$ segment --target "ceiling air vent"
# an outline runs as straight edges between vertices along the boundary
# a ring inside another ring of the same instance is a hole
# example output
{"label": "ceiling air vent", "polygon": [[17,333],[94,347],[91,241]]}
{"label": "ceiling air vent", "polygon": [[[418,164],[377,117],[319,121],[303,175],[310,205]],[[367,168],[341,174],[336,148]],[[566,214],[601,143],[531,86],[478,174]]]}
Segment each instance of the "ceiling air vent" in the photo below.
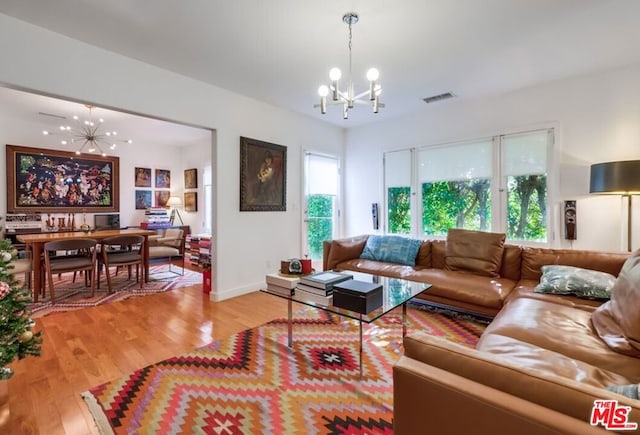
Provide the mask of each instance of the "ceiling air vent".
{"label": "ceiling air vent", "polygon": [[445,93],[424,98],[423,97],[423,101],[428,104],[451,98],[455,97],[454,96],[451,92],[447,92]]}

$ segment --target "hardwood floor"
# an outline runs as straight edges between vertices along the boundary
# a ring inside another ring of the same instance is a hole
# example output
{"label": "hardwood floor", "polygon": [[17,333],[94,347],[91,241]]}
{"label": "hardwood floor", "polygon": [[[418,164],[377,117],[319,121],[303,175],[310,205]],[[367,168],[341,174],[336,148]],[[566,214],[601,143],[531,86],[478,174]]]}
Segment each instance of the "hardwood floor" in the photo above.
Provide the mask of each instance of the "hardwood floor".
{"label": "hardwood floor", "polygon": [[12,363],[15,374],[8,382],[10,417],[7,427],[0,427],[1,434],[98,434],[92,418],[80,395],[83,391],[179,353],[184,352],[248,328],[254,327],[278,317],[287,317],[287,306],[285,300],[258,292],[219,302],[212,302],[202,292],[201,286],[194,286],[145,297],[138,297],[106,305],[44,317],[36,320],[35,330],[43,332],[42,356],[32,357]]}

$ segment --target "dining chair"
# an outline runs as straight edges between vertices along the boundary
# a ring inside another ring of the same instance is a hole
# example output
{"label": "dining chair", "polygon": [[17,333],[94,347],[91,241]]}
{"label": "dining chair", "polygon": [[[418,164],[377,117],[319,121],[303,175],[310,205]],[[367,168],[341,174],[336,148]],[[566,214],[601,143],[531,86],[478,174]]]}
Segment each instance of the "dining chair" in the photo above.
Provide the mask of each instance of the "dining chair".
{"label": "dining chair", "polygon": [[[119,267],[127,266],[130,280],[131,278],[131,266],[136,265],[136,282],[140,282],[140,288],[143,289],[144,277],[144,260],[143,256],[144,240],[144,236],[134,235],[127,235],[125,236],[116,236],[103,239],[101,243],[101,253],[98,266],[98,289],[100,284],[100,275],[103,265],[105,268],[108,288],[108,292],[112,294],[110,267],[114,266]],[[139,273],[141,267],[143,271],[143,278],[140,280]]]}
{"label": "dining chair", "polygon": [[[184,269],[185,257],[184,259],[185,242],[184,231],[180,229],[167,229],[163,237],[154,240],[153,245],[150,242],[149,251],[149,259],[169,258],[169,272],[179,275],[184,275]],[[182,274],[172,270],[173,258],[181,258],[182,262]]]}
{"label": "dining chair", "polygon": [[[54,274],[59,274],[67,272],[85,271],[88,278],[91,284],[91,296],[95,296],[95,286],[96,258],[97,252],[96,248],[97,242],[95,239],[87,238],[80,238],[76,239],[66,239],[44,243],[45,271],[51,296],[51,303],[55,305],[55,291],[53,278]],[[55,255],[61,251],[65,251],[66,255]]]}

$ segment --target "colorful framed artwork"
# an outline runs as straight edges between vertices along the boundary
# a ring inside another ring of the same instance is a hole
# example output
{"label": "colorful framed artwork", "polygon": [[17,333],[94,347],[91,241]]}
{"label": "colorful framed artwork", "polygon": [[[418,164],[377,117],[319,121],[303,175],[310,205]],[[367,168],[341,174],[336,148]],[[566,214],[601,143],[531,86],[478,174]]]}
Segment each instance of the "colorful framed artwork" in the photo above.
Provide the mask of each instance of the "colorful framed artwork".
{"label": "colorful framed artwork", "polygon": [[168,203],[167,205],[170,195],[170,191],[166,190],[156,190],[155,193],[155,207],[161,207],[168,208]]}
{"label": "colorful framed artwork", "polygon": [[185,212],[197,212],[197,193],[195,192],[187,192],[185,193],[184,194],[184,208]]}
{"label": "colorful framed artwork", "polygon": [[139,210],[143,209],[147,209],[152,207],[152,199],[151,190],[135,190],[135,209]]}
{"label": "colorful framed artwork", "polygon": [[119,212],[119,158],[115,156],[104,156],[89,154],[77,155],[71,152],[10,145],[6,145],[7,201],[7,213],[26,213],[41,212],[62,213],[86,211],[91,213],[110,212]]}
{"label": "colorful framed artwork", "polygon": [[286,211],[286,167],[287,147],[248,138],[240,137],[240,211]]}
{"label": "colorful framed artwork", "polygon": [[135,187],[152,187],[151,182],[152,184],[151,168],[135,167]]}
{"label": "colorful framed artwork", "polygon": [[155,172],[155,188],[170,188],[171,186],[170,170],[156,169]]}
{"label": "colorful framed artwork", "polygon": [[197,182],[197,168],[192,168],[194,169],[188,169],[184,171],[184,185],[185,189],[189,189],[196,188],[198,187]]}

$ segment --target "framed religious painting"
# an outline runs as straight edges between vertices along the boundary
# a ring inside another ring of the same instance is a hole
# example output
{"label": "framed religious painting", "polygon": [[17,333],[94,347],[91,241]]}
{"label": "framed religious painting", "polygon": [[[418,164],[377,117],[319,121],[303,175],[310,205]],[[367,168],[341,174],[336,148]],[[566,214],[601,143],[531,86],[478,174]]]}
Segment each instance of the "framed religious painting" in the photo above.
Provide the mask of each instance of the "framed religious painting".
{"label": "framed religious painting", "polygon": [[148,187],[148,188],[152,187],[151,182],[152,184],[151,168],[135,167],[135,187]]}
{"label": "framed religious painting", "polygon": [[185,212],[197,212],[197,192],[185,192],[184,195],[184,208]]}
{"label": "framed religious painting", "polygon": [[193,189],[198,187],[197,178],[197,168],[192,168],[194,169],[188,169],[184,171],[184,185],[185,189]]}
{"label": "framed religious painting", "polygon": [[171,170],[157,169],[155,171],[155,187],[158,188],[167,188],[167,189],[171,187]]}
{"label": "framed religious painting", "polygon": [[240,137],[240,211],[286,211],[286,169],[287,147],[244,137]]}
{"label": "framed religious painting", "polygon": [[70,152],[11,145],[6,145],[7,201],[7,213],[34,213],[39,212],[62,213],[86,211],[90,213],[111,212],[119,212],[119,158],[115,156],[105,156],[90,154],[77,154]]}

